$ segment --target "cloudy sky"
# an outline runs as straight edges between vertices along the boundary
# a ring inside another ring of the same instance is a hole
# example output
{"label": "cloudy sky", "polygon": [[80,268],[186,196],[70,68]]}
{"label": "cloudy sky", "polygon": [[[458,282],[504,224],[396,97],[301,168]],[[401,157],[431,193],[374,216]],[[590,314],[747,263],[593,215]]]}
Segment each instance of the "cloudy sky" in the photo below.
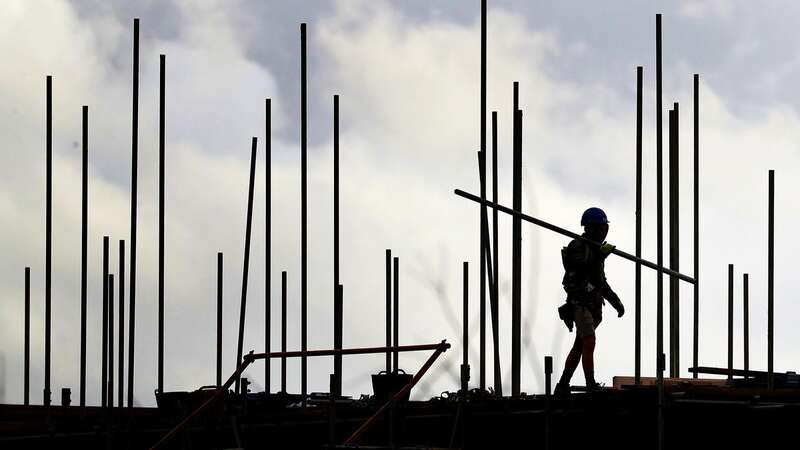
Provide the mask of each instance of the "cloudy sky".
{"label": "cloudy sky", "polygon": [[[1,323],[4,402],[22,402],[24,266],[32,270],[31,399],[40,403],[44,367],[45,75],[54,76],[53,350],[52,390],[79,386],[80,262],[80,110],[88,104],[90,122],[88,403],[100,401],[101,237],[112,238],[111,271],[117,273],[117,240],[129,241],[132,21],[141,17],[141,73],[136,368],[136,403],[151,406],[156,382],[158,54],[166,54],[166,390],[188,390],[214,383],[216,252],[225,253],[224,368],[234,370],[251,137],[264,138],[264,98],[272,98],[272,315],[279,318],[280,272],[289,272],[289,349],[299,348],[300,194],[299,157],[299,23],[309,24],[309,348],[332,346],[332,95],[341,96],[341,237],[346,347],[383,344],[384,248],[401,258],[401,343],[427,343],[446,339],[455,344],[414,393],[419,399],[456,389],[460,361],[461,261],[471,261],[471,298],[477,299],[478,223],[475,205],[452,195],[455,187],[478,191],[476,152],[479,144],[479,1],[187,1],[13,0],[4,2],[0,16],[0,137]],[[769,7],[742,1],[612,2],[489,1],[488,108],[499,112],[500,202],[510,204],[512,82],[519,81],[524,116],[524,209],[532,214],[578,231],[579,214],[588,206],[603,206],[613,223],[609,240],[632,253],[634,245],[635,67],[645,66],[644,256],[655,260],[654,14],[664,13],[664,103],[681,103],[681,270],[692,274],[691,74],[701,75],[701,364],[726,365],[727,263],[736,264],[736,366],[741,366],[741,273],[750,273],[751,368],[766,366],[766,219],[767,169],[776,168],[776,371],[796,368],[800,353],[789,344],[797,339],[792,262],[800,247],[789,230],[800,218],[791,196],[800,178],[800,96],[793,88],[800,76],[800,54],[792,42],[800,6],[792,2],[771,2]],[[523,227],[523,391],[542,390],[542,357],[553,354],[558,375],[572,337],[556,320],[555,307],[563,300],[559,249],[568,241],[547,231]],[[611,257],[606,272],[630,312],[620,321],[610,310],[599,333],[596,376],[604,382],[633,372],[633,263]],[[259,146],[245,348],[264,351],[265,269],[265,155]],[[510,220],[501,218],[501,348],[506,388],[510,388]],[[654,375],[655,275],[644,270],[643,374]],[[344,391],[353,395],[370,392],[368,374],[381,370],[382,356],[344,358]],[[681,286],[681,368],[691,364],[691,285]],[[309,390],[326,391],[331,359],[309,360]],[[477,364],[477,302],[471,303],[472,359]],[[402,355],[401,367],[415,372],[427,355]],[[299,361],[289,362],[289,390],[299,392]],[[264,387],[262,363],[247,372],[258,390]],[[278,389],[278,364],[273,364],[272,390]],[[271,330],[274,344],[280,337],[277,321]]]}

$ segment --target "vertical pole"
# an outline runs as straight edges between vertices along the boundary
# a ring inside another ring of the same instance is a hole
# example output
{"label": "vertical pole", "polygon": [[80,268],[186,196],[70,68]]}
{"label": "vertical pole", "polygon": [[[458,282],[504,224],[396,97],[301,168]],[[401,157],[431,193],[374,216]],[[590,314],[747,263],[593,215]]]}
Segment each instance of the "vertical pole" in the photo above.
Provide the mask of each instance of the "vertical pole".
{"label": "vertical pole", "polygon": [[[637,258],[641,258],[642,219],[642,133],[643,79],[643,67],[638,65],[637,70],[636,140],[636,207],[635,218],[636,222],[635,239],[635,250]],[[641,264],[637,262],[635,266],[635,340],[634,344],[635,350],[635,384],[639,385],[641,381]]]}
{"label": "vertical pole", "polygon": [[[512,221],[512,247],[513,251],[512,260],[512,396],[520,395],[521,353],[521,219],[515,215]],[[518,107],[518,82],[514,82],[514,117],[513,180],[513,208],[518,211],[522,209],[522,159],[521,142],[522,114]]]}
{"label": "vertical pole", "polygon": [[25,313],[24,336],[24,404],[29,406],[30,400],[29,396],[30,390],[30,267],[25,267]]}
{"label": "vertical pole", "polygon": [[110,408],[114,406],[114,354],[115,350],[114,341],[114,321],[115,317],[114,310],[114,275],[110,273],[106,281],[108,285],[108,324],[107,324],[109,340],[108,341],[108,376],[107,380],[108,386],[108,392],[107,390],[108,400],[107,404]]}
{"label": "vertical pole", "polygon": [[773,364],[774,338],[774,249],[774,170],[769,170],[768,207],[768,291],[767,295],[768,299],[768,356],[768,389],[774,389],[774,368]]}
{"label": "vertical pole", "polygon": [[46,252],[45,275],[45,357],[43,401],[45,406],[49,406],[51,402],[50,376],[51,370],[51,276],[52,232],[52,76],[46,76],[46,83]]}
{"label": "vertical pole", "polygon": [[748,378],[749,373],[749,275],[745,273],[743,276],[743,366],[745,373],[745,378]]}
{"label": "vertical pole", "polygon": [[[240,310],[236,364],[237,369],[242,360],[243,342],[244,337],[246,304],[248,282],[249,268],[249,259],[252,222],[252,216],[255,176],[255,170],[257,151],[257,137],[252,137],[251,157],[248,200],[246,219],[246,229],[243,268]],[[235,389],[235,392],[239,392],[239,385],[241,377],[237,377]]]}
{"label": "vertical pole", "polygon": [[124,397],[124,307],[125,277],[125,240],[119,240],[119,271],[118,275],[119,295],[119,326],[118,337],[119,341],[118,372],[118,407],[123,407]]}
{"label": "vertical pole", "polygon": [[86,353],[87,309],[87,250],[88,228],[88,106],[82,106],[82,177],[81,236],[81,319],[80,375],[79,402],[81,407],[85,407],[86,381]]}
{"label": "vertical pole", "polygon": [[[392,293],[391,289],[392,283],[392,269],[391,265],[392,259],[390,248],[385,250],[386,290],[386,312],[385,317],[386,323],[385,327],[386,341],[386,348],[391,347],[392,337]],[[392,362],[391,353],[388,349],[385,356],[386,362],[386,372],[389,373],[392,371]]]}
{"label": "vertical pole", "polygon": [[[282,270],[281,277],[281,352],[287,352],[287,307],[287,272]],[[281,361],[281,392],[286,393],[286,368],[287,358],[282,356]]]}
{"label": "vertical pole", "polygon": [[158,389],[159,393],[164,393],[164,225],[165,181],[165,63],[165,54],[160,55],[160,78],[159,101],[159,197],[158,252]]}
{"label": "vertical pole", "polygon": [[[265,102],[265,146],[266,178],[265,182],[266,186],[266,239],[265,262],[265,352],[271,352],[271,241],[271,131],[271,99],[267,98]],[[265,358],[265,393],[269,394],[271,391],[271,358]]]}
{"label": "vertical pole", "polygon": [[462,335],[462,354],[461,377],[461,387],[462,395],[466,395],[468,391],[469,371],[469,306],[469,278],[468,261],[463,261],[463,307],[462,324],[463,328]]}
{"label": "vertical pole", "polygon": [[[479,331],[480,335],[479,346],[479,386],[481,390],[485,390],[485,365],[486,343],[486,279],[487,275],[486,261],[483,255],[489,243],[486,237],[488,233],[487,208],[482,203],[480,225],[481,229],[480,240],[480,276]],[[480,149],[484,162],[480,168],[481,181],[480,190],[482,200],[486,200],[486,166],[485,162],[486,148],[486,129],[487,65],[487,0],[481,0],[481,70],[480,103]]]}
{"label": "vertical pole", "polygon": [[217,331],[216,342],[216,386],[222,386],[222,354],[223,300],[223,253],[218,251],[217,256],[217,308],[216,327]]}
{"label": "vertical pole", "polygon": [[734,268],[733,264],[729,264],[728,267],[728,339],[727,343],[728,357],[727,368],[728,366],[728,378],[730,381],[733,377],[733,339],[734,303],[733,299],[734,281]]}
{"label": "vertical pole", "polygon": [[[333,247],[334,256],[334,348],[341,349],[341,317],[338,315],[340,298],[339,299],[340,279],[340,259],[339,236],[340,232],[339,223],[339,209],[340,205],[339,190],[340,177],[339,168],[339,96],[334,94],[333,103],[333,138],[334,192],[334,215],[333,219],[334,233],[334,249]],[[341,367],[342,359],[341,355],[334,355],[334,361],[335,387],[338,394],[341,390]]]}
{"label": "vertical pole", "polygon": [[[694,73],[693,83],[694,87],[693,91],[694,97],[694,132],[693,136],[694,152],[694,229],[693,233],[694,241],[694,275],[695,283],[693,284],[694,298],[693,350],[693,367],[698,367],[699,340],[699,75]],[[699,375],[695,370],[692,377],[697,378]]]}
{"label": "vertical pole", "polygon": [[553,361],[552,356],[545,356],[544,360],[545,372],[545,446],[545,450],[549,450],[550,446],[550,419],[551,397],[551,383],[553,368]]}
{"label": "vertical pole", "polygon": [[[679,221],[679,140],[679,104],[674,102],[674,107],[670,114],[671,118],[670,134],[670,167],[669,172],[670,194],[670,264],[672,270],[679,271],[680,228]],[[671,314],[670,321],[671,329],[670,336],[671,340],[670,377],[680,377],[680,302],[679,279],[670,276],[670,290]]]}
{"label": "vertical pole", "polygon": [[[499,230],[498,226],[499,216],[497,208],[492,208],[493,221],[492,238],[494,245],[492,249],[494,280],[492,300],[491,309],[493,333],[493,373],[495,394],[502,397],[502,378],[500,364],[499,333],[499,285],[500,281],[499,276]],[[497,139],[498,135],[497,112],[493,110],[492,115],[492,187],[493,203],[498,204],[498,152]]]}
{"label": "vertical pole", "polygon": [[[394,322],[393,343],[394,347],[399,346],[399,258],[394,256],[393,261],[393,316]],[[393,354],[393,367],[394,371],[398,371],[399,367],[399,354],[396,350]]]}
{"label": "vertical pole", "polygon": [[[662,90],[662,57],[661,14],[656,14],[656,153],[657,203],[656,207],[657,225],[657,264],[663,267],[663,200],[662,191],[663,185],[662,170],[663,158],[662,153],[663,145]],[[657,324],[656,335],[657,347],[656,351],[657,365],[658,407],[658,449],[662,450],[664,446],[664,434],[663,411],[664,398],[663,381],[663,372],[664,368],[663,359],[663,273],[659,271],[657,275]]]}
{"label": "vertical pole", "polygon": [[[307,84],[306,41],[306,23],[301,23],[301,34],[301,351],[307,351]],[[301,356],[301,393],[304,407],[307,391],[307,356]]]}
{"label": "vertical pole", "polygon": [[104,235],[103,240],[102,268],[103,272],[102,277],[102,354],[101,362],[102,364],[101,375],[101,406],[105,407],[107,405],[108,395],[107,389],[108,385],[108,322],[108,300],[109,250],[109,237]]}
{"label": "vertical pole", "polygon": [[135,312],[136,263],[137,235],[137,185],[138,163],[138,99],[139,77],[139,18],[134,18],[133,44],[133,89],[132,112],[132,167],[131,190],[131,248],[130,255],[131,261],[130,265],[129,328],[128,371],[128,380],[127,405],[130,409],[133,405],[134,384]]}
{"label": "vertical pole", "polygon": [[[334,348],[338,350],[342,350],[343,332],[343,287],[341,284],[337,286],[335,303],[334,308],[335,323]],[[342,355],[334,355],[334,370],[335,384],[331,393],[336,396],[341,396],[342,365]]]}

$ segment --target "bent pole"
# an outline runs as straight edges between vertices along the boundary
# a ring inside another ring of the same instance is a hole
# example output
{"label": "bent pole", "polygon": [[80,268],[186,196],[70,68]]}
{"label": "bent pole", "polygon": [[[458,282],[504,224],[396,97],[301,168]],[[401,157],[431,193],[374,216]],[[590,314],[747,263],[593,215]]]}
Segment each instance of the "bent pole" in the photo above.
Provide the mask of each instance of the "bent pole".
{"label": "bent pole", "polygon": [[[502,205],[488,200],[483,200],[478,196],[469,193],[459,189],[455,189],[454,193],[459,196],[478,203],[482,203],[489,207],[513,216],[516,216],[523,220],[571,238],[580,240],[596,246],[598,243],[565,229]],[[680,279],[692,284],[696,282],[694,278],[663,267],[615,248],[611,253],[633,262],[637,262],[649,268]]]}

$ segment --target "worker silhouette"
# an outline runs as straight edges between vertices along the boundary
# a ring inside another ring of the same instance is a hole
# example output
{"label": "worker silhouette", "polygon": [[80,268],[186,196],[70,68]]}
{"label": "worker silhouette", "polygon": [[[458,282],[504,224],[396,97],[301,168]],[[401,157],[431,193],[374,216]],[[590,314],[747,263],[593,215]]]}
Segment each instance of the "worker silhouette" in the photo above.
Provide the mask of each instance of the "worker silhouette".
{"label": "worker silhouette", "polygon": [[583,237],[595,243],[589,243],[580,239],[573,239],[568,246],[562,249],[562,261],[566,272],[562,282],[567,295],[566,305],[559,309],[561,317],[570,325],[570,318],[574,323],[576,334],[574,343],[566,359],[564,370],[555,390],[556,396],[570,393],[570,379],[582,359],[587,391],[592,392],[600,388],[594,377],[594,364],[593,355],[596,343],[596,329],[602,321],[602,308],[606,299],[617,312],[620,318],[624,315],[624,307],[618,296],[610,287],[604,274],[604,260],[616,248],[605,241],[609,228],[607,216],[601,208],[591,207],[584,212],[581,219],[581,224],[584,228]]}

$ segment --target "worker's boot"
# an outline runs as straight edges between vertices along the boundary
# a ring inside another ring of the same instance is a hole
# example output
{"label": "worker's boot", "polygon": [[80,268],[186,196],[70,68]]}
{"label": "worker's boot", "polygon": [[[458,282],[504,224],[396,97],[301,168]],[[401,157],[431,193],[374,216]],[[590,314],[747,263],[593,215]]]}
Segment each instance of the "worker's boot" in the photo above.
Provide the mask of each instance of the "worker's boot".
{"label": "worker's boot", "polygon": [[590,394],[593,393],[601,391],[603,387],[600,383],[597,383],[593,378],[591,379],[586,380],[586,393]]}
{"label": "worker's boot", "polygon": [[564,397],[570,395],[570,386],[568,383],[560,382],[556,384],[554,391],[554,395],[557,397]]}

